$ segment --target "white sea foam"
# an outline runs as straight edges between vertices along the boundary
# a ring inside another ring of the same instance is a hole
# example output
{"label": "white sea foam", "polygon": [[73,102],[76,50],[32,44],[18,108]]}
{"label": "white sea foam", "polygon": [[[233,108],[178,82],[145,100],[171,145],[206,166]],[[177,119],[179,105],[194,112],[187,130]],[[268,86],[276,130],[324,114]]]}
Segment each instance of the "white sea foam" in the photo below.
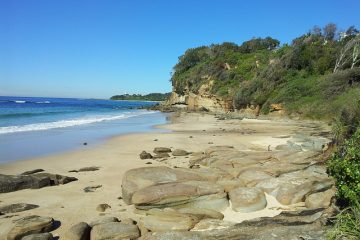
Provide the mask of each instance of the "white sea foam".
{"label": "white sea foam", "polygon": [[141,111],[143,112],[131,113],[125,113],[118,115],[112,115],[94,116],[90,117],[66,120],[62,120],[53,122],[40,123],[23,125],[19,126],[14,126],[0,127],[0,134],[4,134],[20,132],[36,131],[54,129],[59,128],[63,128],[82,125],[100,122],[124,119],[128,118],[142,115],[146,114],[155,113],[152,111]]}
{"label": "white sea foam", "polygon": [[18,103],[26,103],[26,101],[20,100],[16,100],[13,102]]}
{"label": "white sea foam", "polygon": [[47,104],[52,102],[48,101],[39,101],[41,102],[37,102],[35,103],[42,104]]}

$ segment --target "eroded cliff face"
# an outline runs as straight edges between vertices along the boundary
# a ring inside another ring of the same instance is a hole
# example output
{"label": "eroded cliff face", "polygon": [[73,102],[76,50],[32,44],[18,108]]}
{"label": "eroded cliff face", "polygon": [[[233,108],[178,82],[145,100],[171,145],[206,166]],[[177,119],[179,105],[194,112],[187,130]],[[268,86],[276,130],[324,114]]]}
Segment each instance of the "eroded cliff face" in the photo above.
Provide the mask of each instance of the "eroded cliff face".
{"label": "eroded cliff face", "polygon": [[231,99],[224,99],[211,93],[211,89],[213,82],[211,81],[207,84],[203,84],[197,93],[192,92],[188,90],[185,91],[183,95],[181,95],[173,91],[169,99],[165,104],[167,105],[171,105],[172,107],[184,109],[192,111],[206,111],[223,113],[225,112],[234,111],[233,102]]}

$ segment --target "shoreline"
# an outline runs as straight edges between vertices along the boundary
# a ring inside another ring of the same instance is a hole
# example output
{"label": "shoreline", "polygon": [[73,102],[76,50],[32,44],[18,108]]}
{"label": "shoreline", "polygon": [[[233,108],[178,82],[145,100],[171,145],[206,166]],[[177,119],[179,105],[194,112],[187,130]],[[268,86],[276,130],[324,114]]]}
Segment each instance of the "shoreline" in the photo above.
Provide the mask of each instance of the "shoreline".
{"label": "shoreline", "polygon": [[[220,120],[211,114],[203,113],[182,113],[178,116],[172,115],[166,124],[152,126],[157,129],[165,129],[170,132],[159,131],[144,133],[134,133],[111,137],[102,144],[84,149],[38,158],[16,161],[0,165],[1,174],[18,174],[32,169],[41,168],[48,172],[77,178],[79,180],[68,184],[36,189],[29,189],[1,194],[1,200],[0,205],[15,203],[27,203],[39,205],[39,208],[17,213],[11,218],[0,217],[0,240],[11,229],[12,221],[18,218],[34,214],[42,216],[50,216],[61,222],[61,226],[53,231],[54,236],[60,236],[71,226],[81,221],[90,222],[102,216],[137,219],[133,205],[127,205],[120,199],[122,178],[126,171],[136,168],[154,166],[183,167],[188,169],[188,157],[172,157],[166,161],[161,162],[148,159],[142,161],[138,155],[144,150],[150,153],[156,147],[168,147],[174,149],[184,149],[190,152],[196,152],[203,151],[212,146],[230,145],[239,150],[247,148],[255,150],[267,150],[269,144],[274,148],[289,141],[288,136],[293,136],[297,129],[307,128],[306,122],[271,120],[236,119]],[[227,221],[240,222],[244,220],[267,216],[274,216],[280,214],[283,208],[296,209],[300,206],[282,206],[275,202],[263,210],[251,213],[250,215],[234,213],[231,209],[227,209],[223,212]],[[93,166],[100,167],[99,171],[74,173],[68,171]],[[104,203],[108,204],[112,207],[104,212],[98,213],[96,206]],[[100,184],[102,186],[93,192],[87,193],[82,189]]]}

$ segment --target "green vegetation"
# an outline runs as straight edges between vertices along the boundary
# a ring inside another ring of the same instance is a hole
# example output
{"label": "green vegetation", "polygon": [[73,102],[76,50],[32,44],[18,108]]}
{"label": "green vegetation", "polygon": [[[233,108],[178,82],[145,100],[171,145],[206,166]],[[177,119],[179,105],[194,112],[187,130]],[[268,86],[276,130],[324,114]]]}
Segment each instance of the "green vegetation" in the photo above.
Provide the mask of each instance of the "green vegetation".
{"label": "green vegetation", "polygon": [[139,94],[135,94],[129,95],[131,94],[116,95],[111,97],[110,99],[113,100],[133,100],[152,101],[165,101],[170,95],[170,93],[151,93],[149,94],[143,95]]}
{"label": "green vegetation", "polygon": [[351,207],[344,209],[341,213],[337,215],[336,220],[334,227],[329,230],[327,236],[328,240],[358,240],[360,237],[360,205],[357,203]]}

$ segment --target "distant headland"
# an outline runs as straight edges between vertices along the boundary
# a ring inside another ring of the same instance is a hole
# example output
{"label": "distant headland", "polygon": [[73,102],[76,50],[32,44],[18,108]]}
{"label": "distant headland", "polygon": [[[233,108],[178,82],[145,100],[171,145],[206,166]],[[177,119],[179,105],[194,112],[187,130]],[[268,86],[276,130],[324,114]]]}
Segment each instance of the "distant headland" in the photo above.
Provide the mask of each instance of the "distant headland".
{"label": "distant headland", "polygon": [[110,100],[134,100],[153,101],[164,101],[169,97],[171,93],[152,93],[144,95],[140,94],[131,94],[115,95],[110,98]]}

